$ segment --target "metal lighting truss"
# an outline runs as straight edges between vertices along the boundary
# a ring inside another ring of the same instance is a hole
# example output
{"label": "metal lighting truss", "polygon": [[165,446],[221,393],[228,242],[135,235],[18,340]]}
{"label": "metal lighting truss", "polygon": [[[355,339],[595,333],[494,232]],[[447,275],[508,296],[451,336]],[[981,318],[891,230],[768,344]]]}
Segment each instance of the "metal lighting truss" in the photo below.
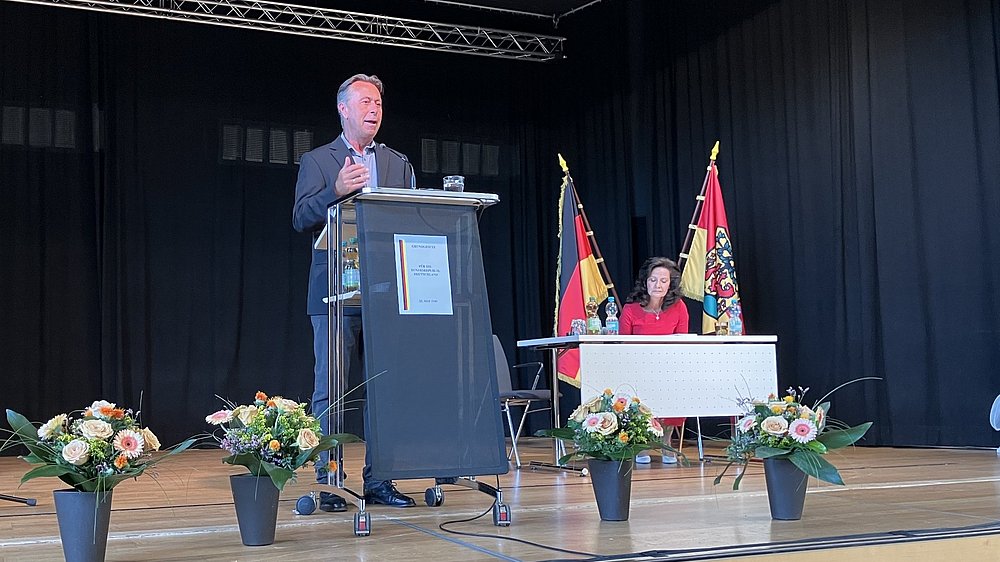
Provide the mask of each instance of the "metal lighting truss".
{"label": "metal lighting truss", "polygon": [[316,37],[521,60],[546,61],[561,57],[564,38],[471,26],[455,25],[259,0],[7,0],[18,2],[140,16]]}

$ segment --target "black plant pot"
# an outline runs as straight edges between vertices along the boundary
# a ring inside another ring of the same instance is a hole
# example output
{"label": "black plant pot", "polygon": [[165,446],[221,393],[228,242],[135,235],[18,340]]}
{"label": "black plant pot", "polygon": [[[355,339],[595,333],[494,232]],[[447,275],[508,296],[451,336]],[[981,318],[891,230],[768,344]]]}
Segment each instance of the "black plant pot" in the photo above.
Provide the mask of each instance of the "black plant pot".
{"label": "black plant pot", "polygon": [[634,468],[632,459],[621,461],[609,461],[594,459],[588,459],[588,468],[601,519],[605,521],[628,521],[629,515],[632,473]]}
{"label": "black plant pot", "polygon": [[113,491],[103,492],[84,492],[71,490],[57,490],[53,493],[64,556],[67,562],[101,562],[105,560]]}
{"label": "black plant pot", "polygon": [[247,546],[261,546],[273,544],[276,526],[278,503],[280,492],[275,486],[269,476],[255,476],[251,474],[230,475],[231,485],[242,543]]}
{"label": "black plant pot", "polygon": [[768,498],[772,519],[781,520],[800,520],[802,515],[808,482],[808,475],[800,470],[790,460],[769,458],[763,460]]}

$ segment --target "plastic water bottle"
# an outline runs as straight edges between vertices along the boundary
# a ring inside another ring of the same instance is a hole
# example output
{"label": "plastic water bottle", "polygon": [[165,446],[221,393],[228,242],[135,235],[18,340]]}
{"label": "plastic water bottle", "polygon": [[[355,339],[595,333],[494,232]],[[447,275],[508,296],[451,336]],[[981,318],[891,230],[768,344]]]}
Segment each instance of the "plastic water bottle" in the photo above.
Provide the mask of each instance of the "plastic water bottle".
{"label": "plastic water bottle", "polygon": [[356,290],[360,288],[360,260],[358,242],[358,237],[352,237],[349,241],[349,246],[351,255],[352,269],[352,275],[351,279],[352,283],[352,290]]}
{"label": "plastic water bottle", "polygon": [[738,300],[733,302],[730,306],[728,328],[729,335],[743,335],[742,316],[741,306]]}
{"label": "plastic water bottle", "polygon": [[599,335],[602,327],[600,318],[597,313],[598,309],[598,304],[595,297],[591,296],[585,306],[585,308],[587,315],[587,333],[593,335]]}
{"label": "plastic water bottle", "polygon": [[357,238],[352,238],[348,241],[342,242],[343,267],[342,276],[342,287],[344,291],[353,291],[358,289],[360,284],[360,273],[358,267],[358,255],[356,243]]}
{"label": "plastic water bottle", "polygon": [[609,297],[605,309],[606,316],[605,327],[608,335],[617,335],[619,332],[618,307],[614,297]]}
{"label": "plastic water bottle", "polygon": [[341,244],[342,274],[341,279],[341,286],[344,291],[352,290],[351,287],[353,277],[351,260],[350,249],[347,241],[342,241]]}

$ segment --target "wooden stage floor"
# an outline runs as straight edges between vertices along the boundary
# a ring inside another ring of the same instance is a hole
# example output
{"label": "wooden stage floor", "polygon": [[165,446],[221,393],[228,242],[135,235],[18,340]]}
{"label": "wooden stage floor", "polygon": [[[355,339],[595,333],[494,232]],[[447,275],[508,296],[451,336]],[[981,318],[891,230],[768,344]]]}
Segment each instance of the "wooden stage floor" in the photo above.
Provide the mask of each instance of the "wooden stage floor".
{"label": "wooden stage floor", "polygon": [[[688,468],[654,463],[636,468],[629,522],[600,522],[589,479],[573,473],[540,469],[513,470],[499,478],[514,521],[509,528],[494,527],[489,512],[492,500],[487,494],[447,485],[444,505],[435,509],[424,506],[423,493],[432,480],[399,481],[399,489],[417,499],[419,507],[406,509],[372,506],[372,536],[353,536],[353,505],[347,513],[292,514],[295,500],[310,489],[311,471],[283,492],[275,544],[263,547],[242,547],[226,476],[240,471],[222,464],[219,450],[191,451],[160,465],[156,479],[147,477],[121,484],[115,491],[107,560],[432,560],[436,561],[582,559],[586,557],[499,538],[508,537],[619,560],[707,560],[770,553],[768,560],[802,559],[803,553],[779,554],[784,548],[808,548],[810,562],[829,560],[1000,560],[1000,460],[993,450],[859,448],[833,453],[829,459],[841,468],[847,487],[837,487],[811,480],[803,520],[794,522],[770,521],[761,467],[752,465],[740,491],[731,491],[731,479],[719,486],[711,484],[722,464],[694,464]],[[0,559],[21,561],[60,560],[61,554],[51,490],[63,487],[56,479],[38,479],[18,488],[17,484],[27,465],[15,457],[0,458],[0,492],[38,498],[35,508],[0,501]],[[529,439],[522,444],[523,460],[551,461],[551,440]],[[347,448],[349,484],[359,485],[363,444]],[[438,528],[443,522],[470,518],[487,511],[480,520],[450,525],[451,529],[485,536],[452,535]]]}

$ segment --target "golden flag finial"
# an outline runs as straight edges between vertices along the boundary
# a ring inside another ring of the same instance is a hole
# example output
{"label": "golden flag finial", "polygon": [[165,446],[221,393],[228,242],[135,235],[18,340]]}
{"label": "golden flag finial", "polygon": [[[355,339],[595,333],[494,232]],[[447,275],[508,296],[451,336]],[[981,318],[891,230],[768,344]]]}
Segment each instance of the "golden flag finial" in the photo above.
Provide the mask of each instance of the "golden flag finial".
{"label": "golden flag finial", "polygon": [[568,174],[569,172],[568,166],[567,163],[560,153],[557,153],[559,164],[564,174]]}
{"label": "golden flag finial", "polygon": [[716,161],[720,146],[720,142],[716,141],[712,150],[710,158],[711,161]]}

